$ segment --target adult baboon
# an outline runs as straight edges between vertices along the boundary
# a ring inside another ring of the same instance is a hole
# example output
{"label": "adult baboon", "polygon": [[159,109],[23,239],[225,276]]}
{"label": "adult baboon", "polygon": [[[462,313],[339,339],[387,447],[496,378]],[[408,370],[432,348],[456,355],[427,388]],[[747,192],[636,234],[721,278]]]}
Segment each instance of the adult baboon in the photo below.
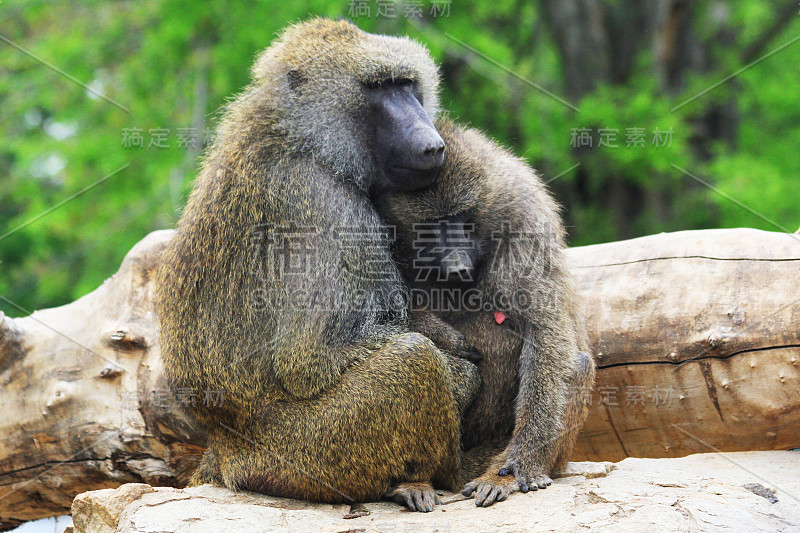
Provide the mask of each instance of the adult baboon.
{"label": "adult baboon", "polygon": [[424,48],[410,39],[366,34],[350,22],[316,19],[290,27],[256,59],[251,85],[227,107],[214,144],[208,152],[172,242],[163,254],[157,280],[157,309],[160,316],[162,353],[167,373],[177,388],[222,391],[223,405],[211,406],[199,401],[192,408],[208,433],[208,449],[192,483],[210,482],[240,489],[327,502],[364,501],[388,494],[416,510],[431,511],[435,498],[430,481],[447,488],[455,486],[459,468],[460,412],[478,388],[479,377],[473,364],[441,353],[426,337],[410,332],[404,307],[398,303],[403,281],[391,256],[367,190],[410,190],[432,184],[442,163],[444,145],[430,119],[437,114],[437,69]]}
{"label": "adult baboon", "polygon": [[454,327],[483,355],[480,368],[483,385],[463,421],[463,443],[466,451],[464,480],[484,472],[465,486],[464,495],[475,493],[477,505],[490,505],[517,490],[544,488],[552,482],[549,475],[564,464],[587,413],[587,400],[594,377],[594,364],[588,353],[588,343],[571,278],[564,263],[564,233],[557,206],[532,168],[473,129],[460,128],[444,117],[435,123],[447,146],[447,155],[437,183],[423,190],[379,193],[374,197],[380,213],[397,231],[396,259],[411,289],[412,327],[446,350],[452,343]]}

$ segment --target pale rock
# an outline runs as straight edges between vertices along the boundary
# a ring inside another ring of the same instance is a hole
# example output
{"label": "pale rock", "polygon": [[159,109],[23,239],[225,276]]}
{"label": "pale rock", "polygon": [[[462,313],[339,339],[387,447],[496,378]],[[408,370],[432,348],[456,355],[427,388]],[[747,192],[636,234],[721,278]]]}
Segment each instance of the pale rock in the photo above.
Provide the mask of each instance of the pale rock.
{"label": "pale rock", "polygon": [[129,484],[116,488],[83,493],[76,498],[72,508],[75,533],[149,533],[286,532],[464,532],[487,531],[510,532],[528,531],[636,533],[650,531],[671,532],[720,531],[783,532],[800,530],[800,452],[778,451],[695,455],[673,459],[626,459],[618,463],[570,463],[562,476],[547,489],[517,495],[488,508],[476,508],[474,501],[452,493],[442,493],[443,504],[427,514],[409,512],[391,502],[372,502],[364,505],[370,514],[350,519],[343,518],[350,512],[350,505],[327,505],[229,490],[208,485],[184,489]]}

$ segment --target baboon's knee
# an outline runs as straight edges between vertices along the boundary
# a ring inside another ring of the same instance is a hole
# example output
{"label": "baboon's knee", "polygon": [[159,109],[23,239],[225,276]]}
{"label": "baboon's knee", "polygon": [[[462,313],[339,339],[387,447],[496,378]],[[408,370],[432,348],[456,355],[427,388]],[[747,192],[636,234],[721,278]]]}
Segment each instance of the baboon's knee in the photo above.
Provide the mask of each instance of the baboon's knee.
{"label": "baboon's knee", "polygon": [[392,338],[383,348],[387,353],[396,356],[392,364],[402,365],[405,371],[418,378],[420,383],[427,387],[433,387],[435,383],[439,383],[451,391],[458,408],[461,413],[475,396],[480,386],[480,374],[477,366],[463,359],[440,352],[433,342],[420,333],[410,332]]}
{"label": "baboon's knee", "polygon": [[431,340],[422,334],[415,332],[408,332],[396,336],[389,340],[385,346],[402,350],[406,350],[415,352],[421,350],[431,353],[435,353],[437,349]]}
{"label": "baboon's knee", "polygon": [[439,351],[430,339],[419,333],[409,332],[394,337],[385,344],[381,351],[386,356],[394,360],[393,364],[398,364],[421,371],[428,369],[436,369],[443,370],[444,364],[442,357]]}

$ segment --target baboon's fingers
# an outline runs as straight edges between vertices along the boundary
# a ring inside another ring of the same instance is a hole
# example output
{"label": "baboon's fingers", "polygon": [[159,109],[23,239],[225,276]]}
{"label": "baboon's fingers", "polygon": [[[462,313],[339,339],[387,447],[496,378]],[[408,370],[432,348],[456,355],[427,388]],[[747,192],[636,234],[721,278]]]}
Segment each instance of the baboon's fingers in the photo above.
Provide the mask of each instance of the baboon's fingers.
{"label": "baboon's fingers", "polygon": [[515,478],[511,476],[500,477],[495,474],[487,473],[466,485],[462,493],[466,496],[475,492],[476,506],[487,507],[492,505],[497,502],[505,500],[510,495],[519,490],[519,484]]}
{"label": "baboon's fingers", "polygon": [[403,501],[398,502],[405,505],[411,512],[416,510],[414,502],[412,497],[410,493],[405,491],[400,494]]}
{"label": "baboon's fingers", "polygon": [[405,482],[392,487],[385,495],[401,505],[405,505],[410,511],[425,512],[430,512],[434,510],[436,504],[441,503],[438,498],[434,489],[430,482]]}
{"label": "baboon's fingers", "polygon": [[539,488],[543,489],[552,484],[552,479],[548,476],[543,474],[534,477],[531,484],[534,484]]}
{"label": "baboon's fingers", "polygon": [[487,499],[493,487],[491,484],[484,484],[479,485],[476,495],[476,506],[488,506],[490,503],[484,503]]}
{"label": "baboon's fingers", "polygon": [[430,512],[433,510],[433,506],[428,504],[425,497],[425,493],[421,491],[414,491],[413,495],[416,508],[417,511],[422,512]]}
{"label": "baboon's fingers", "polygon": [[404,496],[406,503],[407,508],[411,511],[417,511],[416,504],[414,500],[413,495],[410,493],[405,493]]}
{"label": "baboon's fingers", "polygon": [[423,501],[428,512],[430,512],[434,510],[436,504],[438,499],[433,491],[426,491],[423,495]]}
{"label": "baboon's fingers", "polygon": [[496,501],[502,501],[506,500],[510,492],[506,487],[499,487],[498,490]]}
{"label": "baboon's fingers", "polygon": [[487,498],[484,503],[484,506],[489,506],[500,500],[500,496],[502,492],[502,488],[496,485],[492,490]]}
{"label": "baboon's fingers", "polygon": [[468,483],[464,486],[464,487],[461,492],[463,496],[468,497],[472,496],[475,491],[477,490],[478,484],[477,482],[473,481]]}

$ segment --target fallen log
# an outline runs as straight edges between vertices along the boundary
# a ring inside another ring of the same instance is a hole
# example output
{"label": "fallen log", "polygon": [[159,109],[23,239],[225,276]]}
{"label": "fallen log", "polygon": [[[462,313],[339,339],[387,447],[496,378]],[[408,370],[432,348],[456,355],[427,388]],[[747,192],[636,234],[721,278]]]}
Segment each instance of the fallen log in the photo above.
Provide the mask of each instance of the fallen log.
{"label": "fallen log", "polygon": [[[590,416],[571,460],[617,461],[627,457],[678,457],[700,452],[789,449],[800,446],[800,245],[798,236],[744,229],[679,232],[569,250],[570,260],[579,283],[598,369],[597,389],[592,399]],[[74,496],[88,490],[111,488],[130,482],[183,487],[203,450],[202,434],[180,405],[192,401],[219,402],[218,391],[169,391],[162,372],[155,314],[152,305],[153,271],[158,254],[173,233],[159,230],[146,237],[128,253],[119,271],[96,290],[73,303],[14,319],[0,316],[0,435],[0,530],[25,521],[68,512]]]}
{"label": "fallen log", "polygon": [[109,488],[132,482],[182,487],[201,456],[203,440],[194,422],[186,415],[164,381],[158,344],[157,322],[152,301],[154,258],[171,236],[172,231],[158,231],[147,236],[128,253],[119,271],[95,291],[65,306],[33,312],[30,316],[14,319],[0,316],[0,436],[0,531],[28,520],[68,513],[74,496],[90,488]]}
{"label": "fallen log", "polygon": [[661,234],[620,242],[570,249],[570,260],[582,294],[598,371],[593,405],[572,460],[620,460],[626,457],[676,457],[711,451],[779,450],[800,447],[800,239],[796,235],[745,229],[723,229]]}

